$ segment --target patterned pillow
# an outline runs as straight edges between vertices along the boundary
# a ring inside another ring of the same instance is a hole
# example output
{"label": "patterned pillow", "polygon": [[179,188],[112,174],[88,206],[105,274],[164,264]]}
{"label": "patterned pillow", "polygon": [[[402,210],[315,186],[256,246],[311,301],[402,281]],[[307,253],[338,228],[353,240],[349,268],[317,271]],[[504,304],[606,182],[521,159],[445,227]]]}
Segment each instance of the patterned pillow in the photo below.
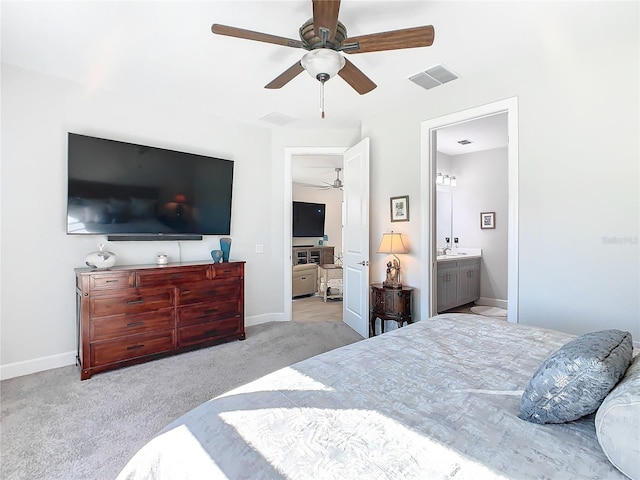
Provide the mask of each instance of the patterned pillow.
{"label": "patterned pillow", "polygon": [[632,338],[630,333],[617,330],[605,330],[586,334],[572,340],[548,357],[540,366],[527,385],[521,398],[519,418],[538,424],[553,423],[561,423],[575,420],[596,411],[609,392],[623,376],[632,359]]}
{"label": "patterned pillow", "polygon": [[598,440],[605,454],[612,464],[628,477],[635,480],[640,480],[640,355],[636,355],[621,381],[607,396],[598,410],[595,417],[595,427]]}

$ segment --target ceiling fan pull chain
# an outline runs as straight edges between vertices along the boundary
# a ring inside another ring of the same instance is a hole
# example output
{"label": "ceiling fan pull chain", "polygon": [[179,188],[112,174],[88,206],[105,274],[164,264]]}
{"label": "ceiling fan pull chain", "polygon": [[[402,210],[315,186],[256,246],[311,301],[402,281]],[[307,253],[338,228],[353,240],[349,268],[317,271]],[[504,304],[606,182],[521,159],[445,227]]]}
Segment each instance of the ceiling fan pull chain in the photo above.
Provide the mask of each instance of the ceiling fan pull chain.
{"label": "ceiling fan pull chain", "polygon": [[321,81],[321,94],[320,98],[321,108],[320,106],[321,114],[321,118],[323,119],[325,118],[324,101],[324,88],[325,82],[323,81]]}

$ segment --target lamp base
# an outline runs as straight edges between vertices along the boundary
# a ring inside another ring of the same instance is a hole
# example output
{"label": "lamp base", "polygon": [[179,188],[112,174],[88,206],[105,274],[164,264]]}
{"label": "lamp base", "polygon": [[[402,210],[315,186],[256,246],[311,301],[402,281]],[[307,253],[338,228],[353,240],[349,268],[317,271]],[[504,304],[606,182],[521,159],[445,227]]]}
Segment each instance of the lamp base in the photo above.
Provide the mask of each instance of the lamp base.
{"label": "lamp base", "polygon": [[385,281],[383,282],[383,286],[384,288],[393,289],[402,289],[402,284],[398,282],[390,282]]}

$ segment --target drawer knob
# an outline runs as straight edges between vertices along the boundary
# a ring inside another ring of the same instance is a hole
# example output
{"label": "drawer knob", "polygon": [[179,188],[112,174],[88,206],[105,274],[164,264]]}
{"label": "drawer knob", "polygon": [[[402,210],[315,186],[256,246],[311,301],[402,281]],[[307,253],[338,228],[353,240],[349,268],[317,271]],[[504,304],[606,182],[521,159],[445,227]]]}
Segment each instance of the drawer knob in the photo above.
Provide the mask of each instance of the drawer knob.
{"label": "drawer knob", "polygon": [[137,300],[132,300],[127,302],[128,305],[131,305],[144,303],[144,299],[139,299]]}
{"label": "drawer knob", "polygon": [[127,324],[127,327],[134,327],[144,325],[144,322],[142,321],[137,321],[139,322],[134,322]]}
{"label": "drawer knob", "polygon": [[144,347],[144,344],[138,344],[140,345],[135,345],[127,347],[127,350],[134,350],[139,349]]}

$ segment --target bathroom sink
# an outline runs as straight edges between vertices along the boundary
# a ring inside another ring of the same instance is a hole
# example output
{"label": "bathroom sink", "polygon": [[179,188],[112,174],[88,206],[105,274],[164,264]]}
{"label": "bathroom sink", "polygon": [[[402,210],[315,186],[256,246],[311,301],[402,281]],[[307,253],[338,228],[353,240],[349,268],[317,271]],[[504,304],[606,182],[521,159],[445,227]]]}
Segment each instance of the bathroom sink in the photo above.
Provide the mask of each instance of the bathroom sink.
{"label": "bathroom sink", "polygon": [[452,258],[461,256],[465,256],[468,254],[466,253],[449,253],[445,255],[438,255],[437,258],[439,259]]}
{"label": "bathroom sink", "polygon": [[481,255],[473,255],[475,254],[469,255],[470,254],[463,252],[459,252],[461,253],[449,253],[445,255],[439,255],[437,256],[437,260],[441,261],[442,260],[448,260],[463,257],[477,257]]}

